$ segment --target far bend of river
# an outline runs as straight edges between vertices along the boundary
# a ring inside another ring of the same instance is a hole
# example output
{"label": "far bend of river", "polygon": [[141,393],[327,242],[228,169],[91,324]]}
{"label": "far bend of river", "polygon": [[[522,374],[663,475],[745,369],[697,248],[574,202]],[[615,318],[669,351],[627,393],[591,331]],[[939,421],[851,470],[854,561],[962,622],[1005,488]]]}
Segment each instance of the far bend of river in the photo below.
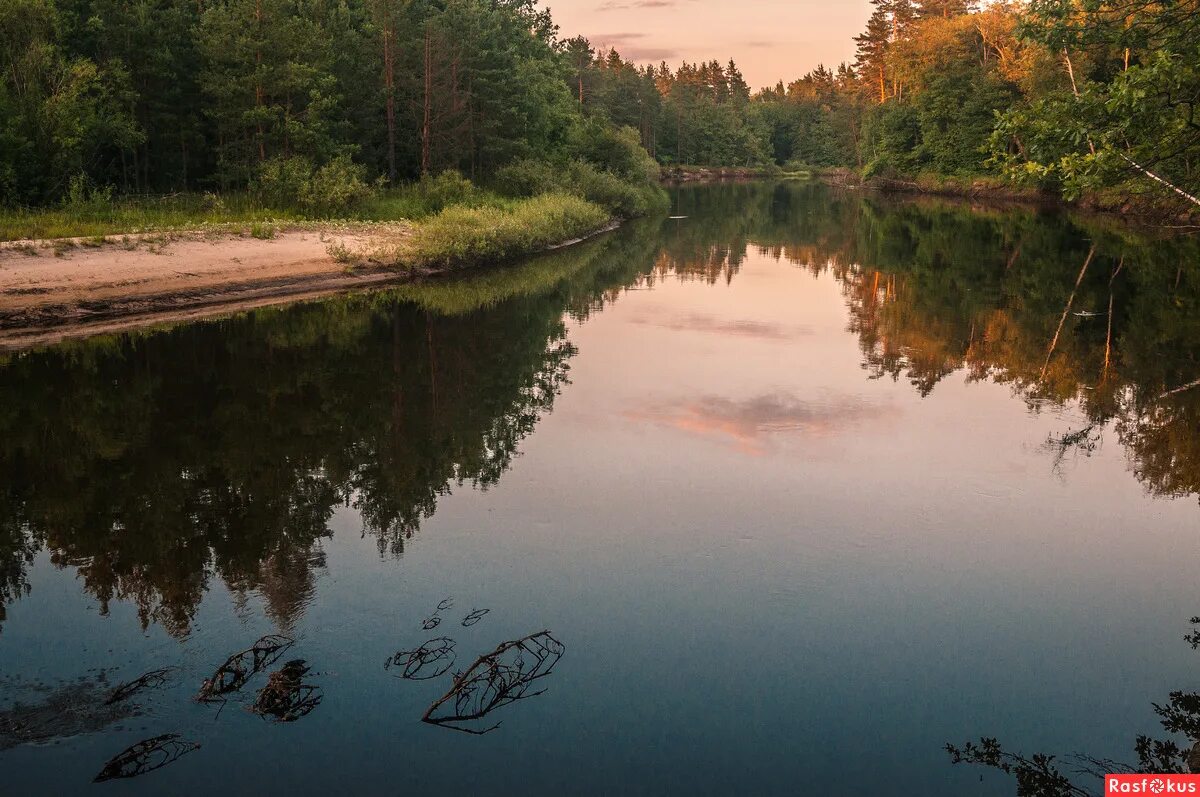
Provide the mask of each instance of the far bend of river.
{"label": "far bend of river", "polygon": [[[1012,750],[1133,760],[1137,734],[1168,738],[1151,704],[1200,688],[1200,655],[1183,640],[1200,608],[1200,388],[1171,392],[1200,378],[1200,263],[1195,242],[1154,241],[1108,222],[1041,211],[888,200],[789,183],[678,189],[672,213],[519,267],[436,284],[262,310],[226,319],[63,344],[0,358],[0,795],[634,794],[1015,795],[1004,775],[951,764],[944,745],[995,736]],[[423,724],[422,715],[482,653],[545,629],[559,642],[508,653],[497,673],[529,682],[476,680],[434,714],[444,720],[501,698],[485,718]],[[192,699],[223,662],[267,634],[291,637],[291,647],[234,662],[222,702]],[[156,750],[108,774],[167,764],[139,776],[90,784],[110,759],[136,743],[169,734]],[[122,699],[115,687],[166,667]],[[434,639],[438,655],[396,658]]]}

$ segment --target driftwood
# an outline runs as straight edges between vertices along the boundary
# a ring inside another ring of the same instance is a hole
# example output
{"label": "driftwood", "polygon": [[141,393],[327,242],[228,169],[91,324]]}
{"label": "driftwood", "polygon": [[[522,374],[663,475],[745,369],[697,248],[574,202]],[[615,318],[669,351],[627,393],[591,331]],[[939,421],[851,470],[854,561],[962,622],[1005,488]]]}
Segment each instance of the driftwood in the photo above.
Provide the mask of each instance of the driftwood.
{"label": "driftwood", "polygon": [[421,721],[480,736],[497,729],[500,723],[482,730],[470,729],[462,724],[481,720],[494,711],[514,702],[543,694],[545,690],[530,691],[535,682],[550,675],[565,651],[565,647],[546,630],[520,639],[503,643],[492,652],[479,657],[472,666],[456,677],[450,690],[430,706]]}
{"label": "driftwood", "polygon": [[199,748],[200,744],[182,740],[178,734],[166,734],[136,743],[110,760],[93,780],[94,783],[117,779],[132,778],[158,769]]}
{"label": "driftwood", "polygon": [[402,668],[397,677],[417,681],[429,680],[439,677],[449,671],[456,659],[455,641],[445,637],[428,641],[415,650],[397,652],[385,662],[384,669],[395,667]]}
{"label": "driftwood", "polygon": [[148,672],[129,682],[116,687],[105,702],[106,705],[112,705],[127,699],[144,689],[158,688],[166,684],[169,676],[176,671],[176,667],[168,667]]}
{"label": "driftwood", "polygon": [[266,686],[260,691],[250,710],[267,720],[275,722],[293,722],[312,712],[321,702],[323,698],[318,686],[303,683],[303,678],[311,671],[304,660],[295,660],[285,664],[283,668],[271,675]]}
{"label": "driftwood", "polygon": [[196,698],[200,702],[224,701],[223,696],[239,690],[256,674],[272,665],[295,643],[291,638],[277,635],[268,635],[258,640],[252,647],[231,656],[216,670],[212,677],[205,680]]}

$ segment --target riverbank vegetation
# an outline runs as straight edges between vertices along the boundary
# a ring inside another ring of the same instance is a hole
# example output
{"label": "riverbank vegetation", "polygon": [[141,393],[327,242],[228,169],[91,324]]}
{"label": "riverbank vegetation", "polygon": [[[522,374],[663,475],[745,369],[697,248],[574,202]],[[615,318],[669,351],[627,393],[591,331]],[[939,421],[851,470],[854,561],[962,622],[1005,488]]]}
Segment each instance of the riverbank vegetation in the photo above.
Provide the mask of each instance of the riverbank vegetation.
{"label": "riverbank vegetation", "polygon": [[[584,112],[570,91],[564,53],[548,13],[527,0],[414,3],[360,0],[331,5],[295,0],[224,0],[215,3],[109,2],[105,0],[0,0],[0,240],[103,236],[130,232],[324,221],[403,221],[415,223],[429,261],[455,250],[524,254],[523,248],[580,237],[585,219],[594,229],[665,206],[654,163],[635,130]],[[449,209],[477,222],[475,240],[441,237]],[[528,225],[521,235],[512,235],[512,224]]]}
{"label": "riverbank vegetation", "polygon": [[91,0],[0,0],[0,237],[90,235],[194,225],[330,219],[419,221],[452,205],[507,209],[511,199],[564,192],[601,206],[611,218],[641,215],[664,203],[654,186],[660,167],[672,175],[699,175],[689,165],[795,175],[833,167],[886,186],[916,190],[1050,193],[1107,207],[1153,207],[1170,216],[1200,206],[1200,129],[1194,107],[1200,100],[1200,1],[1148,3],[1125,0],[878,0],[857,45],[857,59],[754,92],[734,60],[639,66],[580,37],[566,38],[535,0],[415,2],[352,0],[333,5],[299,0],[217,0],[209,3]]}
{"label": "riverbank vegetation", "polygon": [[664,163],[788,169],[843,167],[888,187],[956,193],[1043,192],[1116,210],[1131,204],[1171,215],[1200,207],[1200,125],[1194,116],[1200,99],[1200,4],[1193,0],[1148,3],[1137,0],[993,0],[872,0],[874,9],[863,33],[856,37],[857,60],[831,68],[820,66],[795,80],[751,93],[733,61],[636,68],[615,53],[591,53],[585,40],[568,41],[581,99],[598,112],[638,128],[647,147]]}

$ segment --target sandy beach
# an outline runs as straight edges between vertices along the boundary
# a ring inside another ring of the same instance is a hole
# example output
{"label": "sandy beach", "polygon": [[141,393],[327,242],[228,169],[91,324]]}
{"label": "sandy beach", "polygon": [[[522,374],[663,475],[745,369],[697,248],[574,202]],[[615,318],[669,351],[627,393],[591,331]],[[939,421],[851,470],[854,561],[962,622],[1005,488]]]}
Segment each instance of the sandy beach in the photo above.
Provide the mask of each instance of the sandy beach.
{"label": "sandy beach", "polygon": [[363,252],[403,240],[409,229],[400,225],[386,227],[284,230],[267,239],[229,233],[171,233],[57,241],[17,241],[0,244],[0,350],[40,345],[65,338],[201,317],[395,281],[408,274],[368,261],[352,264],[334,254],[338,251]]}

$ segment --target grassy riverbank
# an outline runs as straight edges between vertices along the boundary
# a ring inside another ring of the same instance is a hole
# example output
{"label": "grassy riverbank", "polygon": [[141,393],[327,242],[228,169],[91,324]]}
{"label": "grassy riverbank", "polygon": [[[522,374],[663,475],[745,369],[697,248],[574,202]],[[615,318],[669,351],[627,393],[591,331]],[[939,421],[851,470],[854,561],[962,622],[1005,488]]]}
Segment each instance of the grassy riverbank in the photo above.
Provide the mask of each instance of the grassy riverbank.
{"label": "grassy riverbank", "polygon": [[581,162],[562,169],[531,163],[520,163],[502,172],[485,188],[451,172],[388,190],[368,189],[353,200],[330,207],[318,207],[251,191],[232,194],[182,194],[152,198],[114,198],[100,191],[77,196],[53,208],[0,210],[0,242],[39,242],[22,248],[64,249],[66,239],[99,246],[132,236],[194,232],[270,238],[285,230],[340,230],[391,224],[406,231],[402,243],[354,249],[331,246],[329,254],[346,263],[368,260],[383,265],[440,269],[513,259],[587,236],[623,220],[666,208],[666,194],[654,183],[619,176]]}
{"label": "grassy riverbank", "polygon": [[1151,183],[1135,182],[1085,192],[1076,199],[1068,201],[1058,192],[1017,184],[998,176],[984,175],[969,177],[950,176],[925,173],[914,176],[864,177],[849,168],[818,169],[814,175],[824,182],[838,187],[861,188],[885,193],[910,194],[989,201],[1029,203],[1070,208],[1104,214],[1116,214],[1146,223],[1195,225],[1200,223],[1200,215],[1178,200],[1176,196]]}

